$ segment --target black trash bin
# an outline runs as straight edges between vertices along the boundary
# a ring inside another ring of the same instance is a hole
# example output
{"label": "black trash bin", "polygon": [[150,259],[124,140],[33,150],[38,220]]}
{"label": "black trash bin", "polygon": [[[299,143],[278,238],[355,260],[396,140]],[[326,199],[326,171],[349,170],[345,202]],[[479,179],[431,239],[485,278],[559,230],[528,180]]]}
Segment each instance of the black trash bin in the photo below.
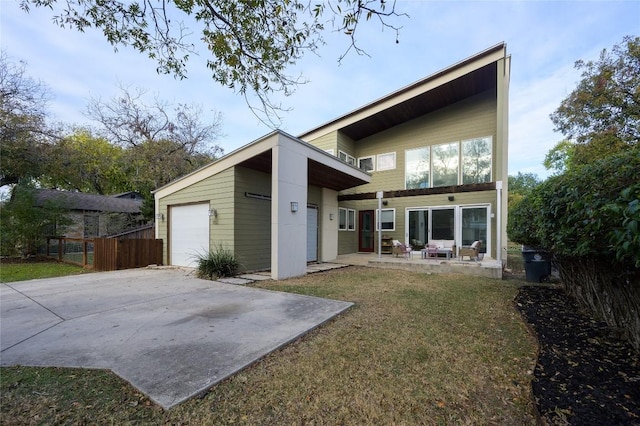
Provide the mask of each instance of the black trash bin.
{"label": "black trash bin", "polygon": [[524,262],[526,281],[539,283],[551,274],[551,263],[547,252],[533,247],[522,246],[522,253]]}

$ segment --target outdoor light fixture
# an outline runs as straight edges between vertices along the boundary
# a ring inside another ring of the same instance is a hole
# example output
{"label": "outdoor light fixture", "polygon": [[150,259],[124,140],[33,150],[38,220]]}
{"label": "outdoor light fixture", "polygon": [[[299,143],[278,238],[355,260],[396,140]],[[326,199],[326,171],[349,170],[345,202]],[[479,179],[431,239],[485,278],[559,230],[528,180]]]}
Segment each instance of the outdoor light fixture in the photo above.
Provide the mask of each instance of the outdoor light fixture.
{"label": "outdoor light fixture", "polygon": [[290,204],[291,212],[297,212],[298,210],[298,202],[292,201]]}
{"label": "outdoor light fixture", "polygon": [[383,200],[382,203],[382,205],[386,206],[388,205],[388,201],[387,200]]}
{"label": "outdoor light fixture", "polygon": [[209,209],[208,212],[209,217],[211,217],[216,218],[217,216],[217,210],[215,209]]}
{"label": "outdoor light fixture", "polygon": [[454,199],[455,199],[453,195],[449,195],[451,196],[448,196],[448,200],[450,201],[454,201]]}
{"label": "outdoor light fixture", "polygon": [[164,217],[163,213],[157,213],[155,216],[156,220],[163,221],[164,221]]}
{"label": "outdoor light fixture", "polygon": [[334,219],[334,215],[335,214],[331,213],[329,215],[330,220],[333,221]]}

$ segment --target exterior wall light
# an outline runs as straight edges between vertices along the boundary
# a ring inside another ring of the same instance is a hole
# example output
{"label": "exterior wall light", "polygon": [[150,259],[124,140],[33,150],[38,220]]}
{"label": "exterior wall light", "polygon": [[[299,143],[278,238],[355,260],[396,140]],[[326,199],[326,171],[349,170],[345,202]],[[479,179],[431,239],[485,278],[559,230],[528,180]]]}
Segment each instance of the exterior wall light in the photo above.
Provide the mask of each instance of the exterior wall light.
{"label": "exterior wall light", "polygon": [[157,213],[155,216],[156,220],[160,221],[164,221],[164,214],[162,213]]}
{"label": "exterior wall light", "polygon": [[293,201],[293,202],[290,203],[290,206],[291,212],[297,212],[298,210],[298,202]]}
{"label": "exterior wall light", "polygon": [[453,195],[449,195],[451,196],[448,196],[448,200],[450,201],[454,201],[455,197]]}
{"label": "exterior wall light", "polygon": [[331,213],[329,214],[329,218],[332,222],[333,221],[335,216],[333,215],[335,214]]}
{"label": "exterior wall light", "polygon": [[216,209],[209,209],[208,212],[209,217],[217,218],[217,214],[218,214]]}

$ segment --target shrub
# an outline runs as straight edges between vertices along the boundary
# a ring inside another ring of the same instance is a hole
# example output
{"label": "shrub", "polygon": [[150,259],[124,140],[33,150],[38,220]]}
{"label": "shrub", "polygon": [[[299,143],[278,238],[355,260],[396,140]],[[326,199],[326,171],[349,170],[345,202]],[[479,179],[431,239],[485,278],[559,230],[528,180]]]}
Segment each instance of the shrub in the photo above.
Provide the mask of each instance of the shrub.
{"label": "shrub", "polygon": [[552,254],[567,292],[583,305],[612,326],[621,329],[638,351],[640,351],[640,255],[640,183],[639,179],[640,161],[640,144],[592,163],[570,169],[563,174],[550,177],[510,210],[508,234],[512,241],[545,249]]}
{"label": "shrub", "polygon": [[197,270],[198,278],[214,279],[233,276],[236,274],[241,266],[233,251],[223,247],[222,245],[218,245],[206,253],[197,255],[197,261],[198,265]]}

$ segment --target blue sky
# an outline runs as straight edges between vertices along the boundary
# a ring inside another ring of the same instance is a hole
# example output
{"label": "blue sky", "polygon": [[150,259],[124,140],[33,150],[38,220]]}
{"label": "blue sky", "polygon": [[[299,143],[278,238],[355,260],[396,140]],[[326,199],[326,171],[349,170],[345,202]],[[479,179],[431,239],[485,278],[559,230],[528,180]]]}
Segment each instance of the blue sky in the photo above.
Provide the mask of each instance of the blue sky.
{"label": "blue sky", "polygon": [[[394,24],[402,26],[399,43],[395,44],[395,34],[374,23],[361,27],[359,44],[370,56],[359,56],[353,52],[339,65],[336,60],[348,46],[348,39],[340,34],[326,33],[327,44],[321,47],[317,55],[308,55],[290,70],[291,74],[301,73],[309,81],[288,98],[281,99],[283,106],[293,109],[283,115],[282,129],[295,136],[503,41],[511,55],[509,174],[532,172],[544,178],[549,174],[542,165],[545,154],[562,136],[554,132],[549,116],[573,89],[579,79],[579,72],[573,67],[576,60],[596,60],[602,49],[609,49],[626,35],[640,35],[640,1],[412,1],[398,0],[396,8],[411,17],[395,19]],[[147,90],[150,101],[154,95],[170,103],[191,103],[200,105],[206,113],[223,112],[222,136],[217,142],[227,153],[271,131],[253,115],[242,97],[214,82],[205,66],[206,55],[190,58],[187,80],[177,80],[170,76],[156,74],[154,62],[129,48],[119,48],[117,54],[101,35],[93,30],[83,33],[57,27],[52,21],[52,13],[45,9],[32,8],[29,14],[20,10],[17,0],[0,0],[0,44],[12,60],[25,60],[29,76],[46,84],[50,89],[52,97],[48,110],[51,118],[69,124],[96,125],[83,114],[90,98],[110,99],[120,93],[119,85]]]}

